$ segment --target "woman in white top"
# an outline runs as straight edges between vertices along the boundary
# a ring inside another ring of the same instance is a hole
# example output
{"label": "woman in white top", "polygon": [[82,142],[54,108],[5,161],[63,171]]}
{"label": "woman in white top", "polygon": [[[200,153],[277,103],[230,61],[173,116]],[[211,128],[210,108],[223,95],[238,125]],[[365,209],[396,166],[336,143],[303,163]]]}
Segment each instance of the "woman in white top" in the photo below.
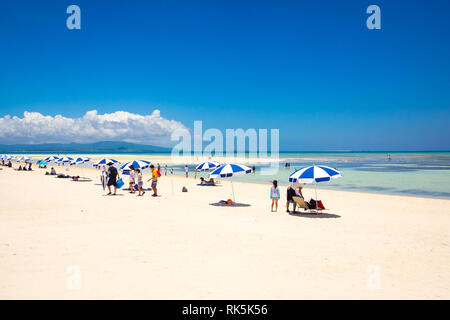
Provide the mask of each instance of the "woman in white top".
{"label": "woman in white top", "polygon": [[130,193],[135,193],[135,186],[134,188],[136,181],[136,174],[133,167],[130,167],[129,178],[129,185]]}

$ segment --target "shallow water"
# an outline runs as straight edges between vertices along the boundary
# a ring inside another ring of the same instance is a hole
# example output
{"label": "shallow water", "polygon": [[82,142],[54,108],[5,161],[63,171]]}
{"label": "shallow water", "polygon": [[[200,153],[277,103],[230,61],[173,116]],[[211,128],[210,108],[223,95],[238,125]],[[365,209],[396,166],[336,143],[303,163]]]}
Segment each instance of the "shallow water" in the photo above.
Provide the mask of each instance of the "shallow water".
{"label": "shallow water", "polygon": [[[322,152],[318,153],[309,152],[305,153],[280,153],[279,158],[284,160],[279,162],[279,168],[277,174],[263,175],[261,169],[268,164],[256,164],[256,173],[232,177],[233,181],[242,181],[269,184],[273,180],[277,179],[280,186],[289,185],[288,176],[297,169],[315,164],[326,165],[340,170],[344,177],[317,184],[317,189],[323,188],[355,191],[428,197],[450,199],[450,152],[392,152],[388,154],[384,152]],[[184,175],[184,165],[171,165],[174,175]],[[192,176],[196,165],[189,165],[190,176]],[[286,161],[290,161],[290,168],[283,167]],[[199,176],[207,177],[208,173],[203,171]],[[146,159],[151,154],[142,154],[142,159]],[[83,167],[92,167],[92,163],[86,163]],[[163,176],[164,174],[164,164],[161,164]]]}
{"label": "shallow water", "polygon": [[[285,161],[280,161],[278,173],[271,175],[262,175],[261,170],[262,164],[256,164],[256,173],[233,177],[234,181],[243,181],[269,184],[271,180],[277,179],[280,185],[289,185],[288,176],[297,169],[315,164],[326,165],[340,170],[344,177],[317,184],[317,189],[324,188],[376,193],[395,194],[450,199],[450,152],[402,153],[390,153],[390,160],[386,153],[348,153],[340,152],[338,153],[292,153],[280,154],[280,158],[287,159],[291,165],[289,169],[284,167]],[[176,166],[174,173],[179,175],[184,173],[183,166]],[[195,166],[191,166],[191,176]],[[207,172],[201,174],[207,177]]]}

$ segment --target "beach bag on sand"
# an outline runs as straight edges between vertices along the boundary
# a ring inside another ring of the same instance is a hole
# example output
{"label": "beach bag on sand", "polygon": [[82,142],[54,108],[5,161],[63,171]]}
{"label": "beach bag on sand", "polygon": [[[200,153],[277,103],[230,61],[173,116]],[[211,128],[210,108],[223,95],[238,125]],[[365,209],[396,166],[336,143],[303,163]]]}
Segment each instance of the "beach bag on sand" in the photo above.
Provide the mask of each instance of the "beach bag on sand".
{"label": "beach bag on sand", "polygon": [[121,177],[116,183],[117,188],[121,189],[120,188],[124,185],[124,183],[122,179]]}
{"label": "beach bag on sand", "polygon": [[315,200],[311,198],[308,204],[309,209],[315,209],[317,208],[317,204],[316,200]]}
{"label": "beach bag on sand", "polygon": [[320,200],[318,201],[317,202],[317,208],[320,209],[325,210],[325,208],[321,200]]}
{"label": "beach bag on sand", "polygon": [[182,190],[182,192],[187,192],[188,191],[186,187],[183,187]]}

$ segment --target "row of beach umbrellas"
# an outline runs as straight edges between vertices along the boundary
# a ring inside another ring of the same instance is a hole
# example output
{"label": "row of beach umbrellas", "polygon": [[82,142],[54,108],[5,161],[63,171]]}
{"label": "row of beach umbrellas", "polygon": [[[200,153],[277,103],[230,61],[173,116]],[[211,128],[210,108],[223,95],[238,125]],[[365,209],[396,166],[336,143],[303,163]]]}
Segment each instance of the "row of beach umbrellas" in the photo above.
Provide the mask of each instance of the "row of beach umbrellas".
{"label": "row of beach umbrellas", "polygon": [[[342,177],[341,173],[336,169],[327,166],[317,165],[302,168],[294,171],[289,177],[289,182],[294,183],[307,184],[314,183],[316,187],[318,183],[328,181],[332,179]],[[252,172],[251,168],[244,165],[231,163],[227,164],[221,164],[216,161],[208,161],[200,164],[194,169],[197,171],[209,171],[209,177],[214,179],[219,178],[229,178],[236,175],[247,174]],[[72,165],[79,165],[90,161],[89,157],[80,157],[74,158],[66,156],[62,157],[50,156],[43,160],[49,162],[54,162],[58,164],[63,163],[68,163]],[[147,168],[151,165],[151,161],[139,160],[134,160],[124,164],[119,168],[125,172],[128,171],[133,167],[135,169],[143,169]],[[104,158],[94,163],[93,167],[119,163],[116,159]],[[32,158],[28,156],[22,156],[15,161],[31,162]],[[2,154],[0,160],[11,160],[16,158],[15,156]],[[234,189],[231,181],[233,200],[235,200]],[[316,199],[317,197],[317,187],[316,189]]]}
{"label": "row of beach umbrellas", "polygon": [[[289,176],[289,183],[306,184],[315,183],[315,188],[316,198],[317,200],[317,183],[328,181],[332,179],[342,177],[341,173],[336,169],[326,166],[318,166],[314,165],[296,170]],[[231,177],[235,175],[252,173],[252,169],[244,165],[238,164],[225,164],[221,165],[215,162],[206,162],[197,166],[196,170],[202,171],[204,167],[206,171],[211,167],[210,178],[224,178]],[[234,188],[231,180],[231,182],[233,197],[233,201],[235,201]]]}

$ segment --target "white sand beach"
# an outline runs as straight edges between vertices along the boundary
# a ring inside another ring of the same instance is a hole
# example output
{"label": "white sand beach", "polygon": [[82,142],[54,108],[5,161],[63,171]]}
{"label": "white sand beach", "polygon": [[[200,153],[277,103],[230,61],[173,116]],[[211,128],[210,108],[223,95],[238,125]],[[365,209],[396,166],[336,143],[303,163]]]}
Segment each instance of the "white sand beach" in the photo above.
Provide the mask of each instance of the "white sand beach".
{"label": "white sand beach", "polygon": [[[218,187],[198,186],[199,180],[163,175],[158,184],[160,196],[154,199],[148,191],[142,198],[119,189],[117,196],[107,196],[99,184],[99,170],[70,168],[68,174],[89,176],[93,182],[76,182],[44,175],[45,170],[35,168],[34,172],[21,172],[3,167],[0,171],[0,182],[3,187],[0,196],[0,299],[330,299],[450,299],[450,200],[326,190],[320,190],[320,197],[331,211],[323,215],[289,214],[285,211],[285,187],[281,187],[280,206],[277,213],[270,213],[269,185],[234,182],[237,202],[250,205],[239,207],[221,207],[210,204],[232,197],[230,183],[224,179]],[[314,189],[304,188],[305,198],[310,199]],[[163,162],[168,158],[150,158],[154,162]],[[180,192],[183,186],[187,187],[188,193]]]}

